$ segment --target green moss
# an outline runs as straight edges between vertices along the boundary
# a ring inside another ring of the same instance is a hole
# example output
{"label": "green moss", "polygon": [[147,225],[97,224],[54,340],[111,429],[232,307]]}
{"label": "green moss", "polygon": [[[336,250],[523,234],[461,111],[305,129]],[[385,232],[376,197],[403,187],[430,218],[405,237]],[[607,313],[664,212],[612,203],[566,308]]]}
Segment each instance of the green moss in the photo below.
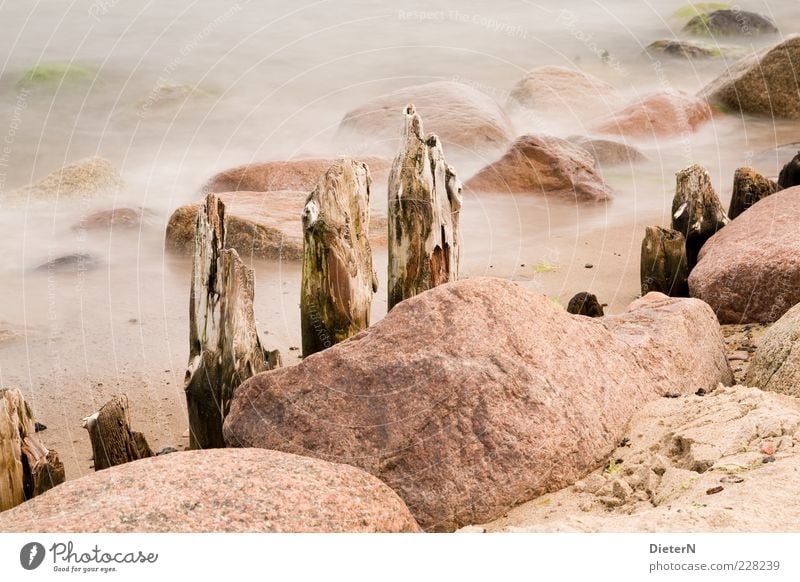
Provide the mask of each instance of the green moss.
{"label": "green moss", "polygon": [[17,87],[26,87],[38,85],[65,83],[69,84],[83,82],[93,79],[95,75],[95,71],[83,66],[67,63],[42,63],[27,70],[17,82]]}
{"label": "green moss", "polygon": [[726,3],[710,2],[703,2],[684,5],[676,10],[672,15],[674,18],[687,19],[687,20],[699,15],[706,15],[716,10],[731,9],[730,5]]}
{"label": "green moss", "polygon": [[559,266],[547,263],[538,263],[534,265],[534,271],[537,273],[544,273],[556,271]]}
{"label": "green moss", "polygon": [[701,14],[691,19],[683,29],[683,32],[696,36],[712,36],[708,25],[708,16],[705,14]]}
{"label": "green moss", "polygon": [[551,303],[551,304],[560,309],[564,310],[565,308],[558,298],[556,297],[548,297],[548,298]]}

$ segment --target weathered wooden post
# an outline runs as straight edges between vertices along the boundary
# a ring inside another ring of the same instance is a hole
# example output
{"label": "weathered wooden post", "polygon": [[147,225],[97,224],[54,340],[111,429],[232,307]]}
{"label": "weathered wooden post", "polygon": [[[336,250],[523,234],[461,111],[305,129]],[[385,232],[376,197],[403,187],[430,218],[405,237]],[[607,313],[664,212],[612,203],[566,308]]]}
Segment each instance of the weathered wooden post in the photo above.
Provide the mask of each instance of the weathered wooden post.
{"label": "weathered wooden post", "polygon": [[366,164],[346,159],[337,162],[329,168],[314,191],[308,197],[302,215],[304,247],[301,293],[301,325],[303,358],[348,338],[369,326],[372,297],[377,288],[377,278],[372,265],[372,256],[368,235],[371,178]]}
{"label": "weathered wooden post", "polygon": [[461,205],[461,185],[453,169],[446,163],[441,145],[436,135],[423,136],[422,123],[412,104],[404,110],[405,123],[400,151],[395,159],[389,176],[388,201],[388,304],[389,310],[399,302],[438,285],[458,279],[460,245],[459,216]]}
{"label": "weathered wooden post", "polygon": [[4,511],[48,490],[66,480],[64,468],[55,451],[47,449],[35,435],[35,423],[31,409],[18,389],[0,389],[0,511]]}
{"label": "weathered wooden post", "polygon": [[579,292],[571,298],[568,304],[567,313],[574,314],[590,317],[604,317],[603,305],[599,303],[596,295],[588,292]]}
{"label": "weathered wooden post", "polygon": [[229,408],[234,389],[242,382],[257,373],[271,369],[279,360],[276,354],[264,351],[258,337],[253,308],[254,286],[254,273],[240,258],[235,250],[225,248],[225,206],[214,193],[208,195],[198,215],[196,232],[190,303],[190,356],[184,384],[186,395],[190,429],[190,448],[221,448],[225,446],[222,434],[222,425]]}
{"label": "weathered wooden post", "polygon": [[82,425],[89,433],[93,454],[95,472],[113,466],[153,456],[153,453],[142,433],[131,430],[128,409],[128,398],[126,393],[113,398],[101,407],[98,411],[83,419]]}
{"label": "weathered wooden post", "polygon": [[672,229],[676,230],[682,234],[686,242],[686,251],[689,273],[693,269],[697,261],[698,254],[703,244],[718,230],[730,222],[714,190],[707,172],[700,166],[695,164],[677,173],[676,192],[672,206]]}
{"label": "weathered wooden post", "polygon": [[732,195],[728,213],[728,217],[732,220],[758,201],[772,194],[781,189],[779,185],[748,167],[742,167],[735,170]]}
{"label": "weathered wooden post", "polygon": [[650,225],[646,230],[641,249],[640,271],[641,289],[642,296],[652,291],[660,292],[672,297],[688,297],[688,269],[686,255],[685,239],[681,233],[675,230]]}
{"label": "weathered wooden post", "polygon": [[784,165],[779,174],[777,185],[784,189],[800,184],[800,150],[788,163]]}

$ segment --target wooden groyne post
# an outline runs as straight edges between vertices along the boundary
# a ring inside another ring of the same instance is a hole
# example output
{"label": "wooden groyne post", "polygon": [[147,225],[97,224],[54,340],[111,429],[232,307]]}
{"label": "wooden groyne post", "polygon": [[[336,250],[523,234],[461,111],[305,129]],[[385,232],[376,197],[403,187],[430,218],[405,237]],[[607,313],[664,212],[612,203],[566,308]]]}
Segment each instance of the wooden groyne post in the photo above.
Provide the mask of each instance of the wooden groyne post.
{"label": "wooden groyne post", "polygon": [[389,226],[388,249],[388,305],[390,309],[399,302],[436,286],[458,278],[460,249],[459,215],[462,202],[461,185],[453,168],[446,163],[440,141],[436,135],[423,136],[422,122],[413,105],[408,105],[404,111],[404,127],[401,148],[393,163],[389,178],[388,199],[388,222]]}

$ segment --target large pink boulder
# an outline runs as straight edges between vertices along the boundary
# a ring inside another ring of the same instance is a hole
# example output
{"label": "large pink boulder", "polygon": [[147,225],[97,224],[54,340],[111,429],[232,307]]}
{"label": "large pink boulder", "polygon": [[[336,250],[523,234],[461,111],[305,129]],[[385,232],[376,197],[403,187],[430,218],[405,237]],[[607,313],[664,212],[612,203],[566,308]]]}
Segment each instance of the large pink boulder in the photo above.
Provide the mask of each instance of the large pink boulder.
{"label": "large pink boulder", "polygon": [[615,447],[633,413],[646,402],[669,393],[686,394],[732,381],[718,324],[708,305],[693,299],[673,299],[653,293],[634,303],[624,315],[596,319],[568,314],[545,298],[503,279],[477,278],[442,285],[396,305],[381,322],[344,342],[305,359],[301,364],[257,375],[237,388],[223,431],[230,446],[271,448],[359,466],[381,479],[401,496],[417,520],[426,530],[445,531],[498,518],[515,505],[543,493],[565,487],[599,466]]}
{"label": "large pink boulder", "polygon": [[213,449],[177,453],[149,458],[109,468],[63,484],[32,500],[0,514],[0,531],[7,532],[317,532],[413,532],[420,530],[400,498],[376,478],[354,467],[263,449]]}
{"label": "large pink boulder", "polygon": [[[211,177],[202,188],[203,193],[213,192],[218,193],[240,191],[264,192],[271,191],[301,191],[309,193],[315,188],[325,173],[338,160],[334,158],[305,158],[294,160],[261,162],[248,164],[228,169],[218,173]],[[371,156],[358,158],[368,165],[373,182],[386,183],[392,160]]]}
{"label": "large pink boulder", "polygon": [[681,137],[692,133],[712,118],[714,112],[705,100],[679,90],[661,90],[644,96],[621,110],[600,120],[590,128],[595,132],[636,138],[653,139]]}
{"label": "large pink boulder", "polygon": [[557,66],[541,66],[528,71],[523,78],[514,85],[510,92],[507,104],[511,107],[519,107],[530,109],[555,112],[581,118],[589,116],[612,112],[619,106],[622,98],[613,86],[592,75],[576,69]]}
{"label": "large pink boulder", "polygon": [[[228,247],[236,249],[240,256],[246,259],[251,258],[292,261],[301,260],[303,255],[302,213],[308,196],[308,192],[284,191],[254,192],[238,191],[219,194],[226,207],[226,243]],[[203,202],[199,201],[178,207],[170,217],[166,228],[165,245],[168,250],[182,254],[191,254],[194,250],[197,215]],[[385,246],[387,237],[387,220],[385,215],[372,211],[370,216],[368,236],[371,243],[376,246]]]}
{"label": "large pink boulder", "polygon": [[790,308],[800,301],[800,230],[797,225],[800,220],[800,187],[793,187],[773,194],[757,202],[709,239],[700,250],[698,262],[689,277],[690,294],[708,303],[714,309],[721,323],[740,323],[749,322],[770,323],[776,321]]}
{"label": "large pink boulder", "polygon": [[463,185],[466,191],[538,195],[580,202],[598,202],[610,199],[612,193],[610,188],[603,180],[595,166],[595,159],[586,149],[560,138],[549,136],[524,135],[516,139],[507,152],[499,159],[482,169]]}
{"label": "large pink boulder", "polygon": [[467,154],[480,156],[496,154],[504,150],[515,134],[511,121],[496,102],[490,97],[472,86],[452,81],[439,81],[430,83],[405,87],[377,97],[348,112],[341,121],[337,137],[338,142],[350,142],[395,155],[402,133],[402,113],[407,104],[413,104],[425,123],[426,130],[435,134],[440,138],[449,157]]}

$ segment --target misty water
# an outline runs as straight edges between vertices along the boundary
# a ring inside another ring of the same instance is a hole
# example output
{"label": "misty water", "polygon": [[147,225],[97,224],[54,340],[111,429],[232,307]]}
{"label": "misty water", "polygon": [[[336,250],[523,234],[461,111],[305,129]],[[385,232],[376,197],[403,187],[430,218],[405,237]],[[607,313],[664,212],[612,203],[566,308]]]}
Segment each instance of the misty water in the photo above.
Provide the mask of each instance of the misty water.
{"label": "misty water", "polygon": [[[186,427],[182,382],[188,351],[188,301],[190,260],[164,252],[164,226],[175,207],[198,199],[198,189],[216,171],[251,162],[351,153],[333,137],[344,113],[369,99],[400,87],[438,80],[460,81],[504,104],[512,87],[530,68],[556,64],[588,72],[615,86],[628,100],[665,87],[695,93],[731,64],[725,58],[693,61],[646,55],[643,48],[653,41],[678,35],[681,23],[670,16],[681,2],[626,0],[567,3],[552,0],[477,2],[403,2],[401,7],[369,1],[263,2],[175,1],[171,2],[49,1],[0,4],[6,34],[0,36],[0,131],[5,149],[0,164],[2,300],[0,304],[0,384],[21,388],[50,432],[71,476],[89,471],[88,441],[79,421],[120,390],[139,395],[132,405],[134,422],[148,423],[148,436],[156,445],[178,444]],[[775,146],[798,141],[800,123],[729,115],[715,118],[690,138],[637,143],[650,161],[602,172],[616,194],[610,203],[583,207],[521,196],[466,198],[462,216],[464,276],[495,275],[509,277],[564,301],[580,289],[571,274],[580,271],[582,286],[603,275],[603,262],[584,274],[584,247],[606,240],[584,238],[607,229],[627,229],[616,270],[637,266],[642,223],[667,224],[675,172],[695,162],[705,167],[726,204],[735,167],[748,164],[774,177],[787,153],[774,154]],[[300,340],[298,299],[299,265],[293,262],[256,262],[256,311],[264,345],[281,349],[286,363],[296,362]],[[113,198],[41,200],[15,196],[13,191],[87,155],[110,159],[127,186]],[[543,115],[512,115],[517,133],[586,134],[592,110],[566,108]],[[86,214],[115,207],[145,207],[149,215],[140,229],[86,232],[73,228]],[[33,66],[67,62],[93,72],[89,81],[22,87],[17,81]],[[740,6],[773,18],[784,35],[800,30],[800,14],[794,1],[752,1]],[[74,252],[96,258],[93,268],[61,273],[35,269],[53,258]],[[154,90],[165,85],[197,87],[196,95],[178,102],[153,100]],[[375,257],[381,283],[374,305],[374,320],[385,314],[386,252]],[[638,292],[619,283],[606,300],[618,311]],[[781,38],[749,37],[730,41],[749,53]],[[465,180],[488,160],[465,158],[456,169]],[[374,196],[385,200],[386,184],[375,184]],[[558,267],[558,273],[549,277],[537,265]]]}

